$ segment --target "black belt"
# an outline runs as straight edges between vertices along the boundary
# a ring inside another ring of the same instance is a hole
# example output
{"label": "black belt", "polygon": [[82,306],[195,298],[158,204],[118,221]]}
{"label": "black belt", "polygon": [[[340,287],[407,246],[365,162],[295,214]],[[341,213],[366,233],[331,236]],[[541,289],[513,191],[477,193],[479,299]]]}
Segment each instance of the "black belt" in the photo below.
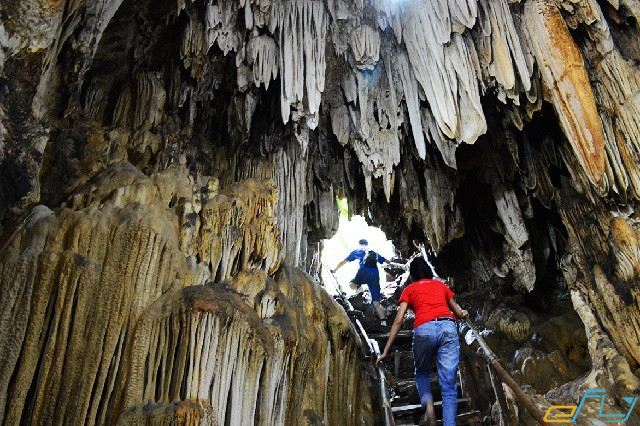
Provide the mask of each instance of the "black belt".
{"label": "black belt", "polygon": [[456,321],[453,318],[449,317],[440,317],[432,320],[433,321]]}

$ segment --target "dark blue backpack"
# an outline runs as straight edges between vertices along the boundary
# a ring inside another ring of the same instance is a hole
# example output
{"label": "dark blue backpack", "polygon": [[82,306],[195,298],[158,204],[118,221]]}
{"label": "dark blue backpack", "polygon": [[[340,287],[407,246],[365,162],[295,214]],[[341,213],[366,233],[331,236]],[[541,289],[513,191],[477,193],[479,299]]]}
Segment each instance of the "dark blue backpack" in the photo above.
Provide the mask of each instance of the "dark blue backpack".
{"label": "dark blue backpack", "polygon": [[367,250],[365,253],[363,260],[363,264],[366,266],[371,267],[376,267],[377,265],[377,254],[375,251],[371,250]]}

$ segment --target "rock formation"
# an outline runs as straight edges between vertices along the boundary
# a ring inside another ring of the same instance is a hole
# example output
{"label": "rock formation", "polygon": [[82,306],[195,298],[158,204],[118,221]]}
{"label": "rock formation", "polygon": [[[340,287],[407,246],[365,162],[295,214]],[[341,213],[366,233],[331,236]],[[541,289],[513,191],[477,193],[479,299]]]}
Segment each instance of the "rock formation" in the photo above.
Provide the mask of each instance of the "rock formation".
{"label": "rock formation", "polygon": [[127,162],[115,163],[78,189],[64,205],[54,211],[40,204],[18,226],[3,251],[1,266],[3,287],[2,324],[7,329],[2,338],[2,411],[5,424],[36,421],[46,423],[152,423],[177,419],[179,423],[246,423],[281,424],[287,419],[357,424],[370,413],[367,384],[360,379],[362,362],[357,335],[338,304],[300,269],[280,268],[281,246],[274,220],[274,207],[278,193],[271,181],[247,180],[218,190],[218,180],[197,175],[195,181],[184,167],[171,167],[148,177]]}
{"label": "rock formation", "polygon": [[361,421],[371,415],[371,401],[360,379],[358,341],[340,309],[305,274],[321,240],[337,230],[336,196],[348,198],[350,213],[361,213],[383,228],[402,253],[408,253],[412,238],[428,240],[437,254],[439,274],[453,277],[457,292],[495,301],[505,294],[515,306],[494,306],[479,318],[521,343],[531,332],[519,318],[548,310],[558,290],[565,288],[584,328],[590,362],[588,375],[565,374],[565,382],[535,388],[550,400],[576,400],[587,387],[607,388],[616,406],[640,390],[640,260],[637,205],[640,198],[640,58],[637,1],[553,0],[192,0],[188,1],[56,0],[46,2],[7,0],[0,5],[0,342],[0,414],[4,422],[140,422],[221,423],[231,417],[257,423]]}

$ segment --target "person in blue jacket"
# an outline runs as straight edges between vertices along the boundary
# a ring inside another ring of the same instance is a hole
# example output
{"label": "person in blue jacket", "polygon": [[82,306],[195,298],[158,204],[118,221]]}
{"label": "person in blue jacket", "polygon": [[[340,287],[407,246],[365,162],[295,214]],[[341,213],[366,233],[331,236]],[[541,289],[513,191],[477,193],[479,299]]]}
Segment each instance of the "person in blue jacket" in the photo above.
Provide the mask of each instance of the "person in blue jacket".
{"label": "person in blue jacket", "polygon": [[377,264],[389,264],[389,261],[379,254],[373,251],[368,249],[368,241],[362,238],[359,242],[360,247],[354,250],[331,271],[334,273],[346,263],[357,260],[359,261],[359,268],[355,276],[350,283],[351,288],[355,290],[361,285],[366,284],[371,294],[372,303],[381,322],[381,325],[386,326],[386,313],[380,304],[380,283],[379,272]]}

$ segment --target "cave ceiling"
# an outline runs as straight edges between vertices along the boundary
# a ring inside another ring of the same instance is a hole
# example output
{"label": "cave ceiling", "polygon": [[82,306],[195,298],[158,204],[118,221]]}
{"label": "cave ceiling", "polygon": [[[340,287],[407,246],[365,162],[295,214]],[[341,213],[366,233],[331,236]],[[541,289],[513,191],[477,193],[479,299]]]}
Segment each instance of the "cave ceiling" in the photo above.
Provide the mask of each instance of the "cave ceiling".
{"label": "cave ceiling", "polygon": [[[74,214],[55,209],[101,209],[107,205],[164,205],[177,215],[175,220],[151,207],[147,214],[174,224],[177,236],[167,244],[190,259],[189,270],[178,268],[191,284],[233,278],[241,270],[252,266],[272,275],[283,265],[308,267],[320,241],[336,232],[339,218],[335,197],[348,197],[350,214],[362,214],[384,230],[402,254],[409,254],[411,239],[427,240],[438,255],[436,263],[442,275],[453,276],[463,289],[490,288],[496,281],[513,293],[547,292],[550,281],[563,281],[588,332],[593,367],[611,373],[621,390],[637,389],[640,363],[640,254],[637,203],[640,198],[640,53],[638,35],[640,4],[637,0],[288,0],[164,0],[156,1],[110,0],[6,1],[0,7],[0,188],[1,250],[9,250],[23,228],[48,208],[61,224]],[[144,189],[144,195],[109,195],[107,179]],[[233,228],[213,243],[202,235],[233,221]],[[237,185],[249,179],[258,195],[245,199]],[[60,241],[55,225],[47,224],[50,241]],[[166,279],[153,288],[161,294],[172,286]],[[109,212],[124,223],[133,219]]]}

